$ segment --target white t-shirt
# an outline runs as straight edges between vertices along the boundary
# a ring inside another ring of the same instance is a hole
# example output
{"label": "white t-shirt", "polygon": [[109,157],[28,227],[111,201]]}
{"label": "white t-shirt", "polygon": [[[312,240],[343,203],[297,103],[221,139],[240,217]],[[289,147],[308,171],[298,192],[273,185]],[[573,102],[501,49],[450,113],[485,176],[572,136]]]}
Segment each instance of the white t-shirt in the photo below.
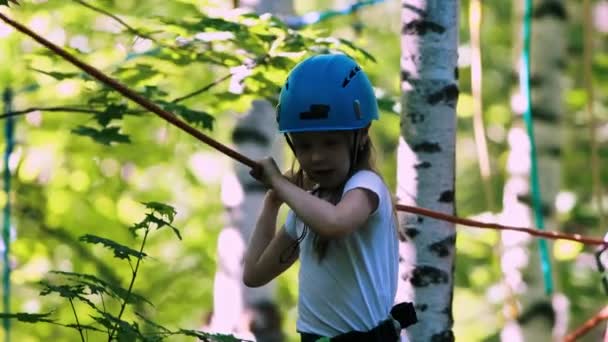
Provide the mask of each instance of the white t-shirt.
{"label": "white t-shirt", "polygon": [[[347,236],[330,241],[325,257],[319,264],[318,257],[313,246],[313,237],[311,229],[300,244],[300,254],[299,289],[297,331],[316,334],[329,337],[353,330],[364,331],[370,330],[388,318],[396,294],[398,270],[398,238],[393,216],[390,192],[379,176],[372,171],[362,170],[354,174],[346,183],[343,194],[354,188],[366,188],[377,194],[379,200],[377,209],[372,213],[364,226]],[[304,224],[289,210],[285,226],[286,232],[296,240],[302,233]]]}

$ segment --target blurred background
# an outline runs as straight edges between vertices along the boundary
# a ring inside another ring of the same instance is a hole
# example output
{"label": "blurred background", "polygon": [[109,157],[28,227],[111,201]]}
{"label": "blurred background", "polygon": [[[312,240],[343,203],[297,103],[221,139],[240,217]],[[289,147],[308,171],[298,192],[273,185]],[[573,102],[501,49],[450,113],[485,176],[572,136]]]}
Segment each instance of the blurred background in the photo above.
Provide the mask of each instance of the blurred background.
{"label": "blurred background", "polygon": [[[269,287],[245,290],[238,282],[243,249],[255,221],[264,190],[247,175],[248,169],[141,108],[99,83],[4,23],[0,23],[0,90],[3,94],[2,169],[11,174],[3,180],[0,204],[4,209],[4,230],[10,238],[10,293],[4,284],[3,298],[10,301],[11,312],[53,312],[53,317],[66,324],[74,321],[73,311],[59,295],[40,296],[39,282],[52,270],[89,273],[126,288],[132,272],[130,266],[99,245],[84,245],[78,237],[92,233],[135,248],[142,242],[126,229],[143,218],[146,211],[141,202],[163,202],[177,209],[174,225],[182,234],[181,242],[168,229],[151,232],[134,291],[155,305],[136,304],[136,312],[173,330],[179,327],[231,334],[261,341],[296,341],[297,263]],[[134,89],[216,139],[253,158],[272,154],[286,170],[294,159],[276,131],[273,109],[285,73],[298,61],[312,53],[342,51],[356,58],[377,88],[382,118],[372,126],[379,167],[391,190],[396,188],[401,103],[400,52],[402,3],[395,1],[367,1],[357,8],[354,1],[155,1],[120,0],[84,1],[25,0],[18,6],[0,7],[5,14]],[[557,125],[537,130],[538,159],[548,155],[557,178],[552,181],[539,167],[540,191],[545,193],[546,229],[604,237],[607,172],[602,166],[608,151],[608,0],[586,2],[561,3],[560,23],[548,23],[543,37],[531,36],[533,105],[543,117],[559,114],[547,121]],[[459,6],[458,81],[460,93],[457,107],[455,204],[458,216],[494,221],[505,215],[505,195],[513,171],[529,162],[527,154],[513,155],[514,151],[530,149],[523,126],[521,97],[517,92],[522,25],[519,1],[461,2]],[[497,247],[501,237],[497,231],[458,227],[453,305],[454,335],[458,341],[499,341],[508,320],[517,312],[517,288],[506,296],[504,256]],[[567,298],[569,315],[563,330],[572,331],[604,307],[606,296],[594,257],[595,247],[560,240],[550,245],[555,290]],[[12,341],[79,340],[78,332],[55,325],[11,322],[10,335]],[[602,322],[581,340],[599,341],[606,325]],[[535,97],[535,85],[553,79],[549,89]],[[543,65],[548,67],[545,76],[534,77]],[[123,319],[139,319],[128,310]],[[277,16],[244,15],[253,11]],[[485,151],[480,147],[480,131],[485,140]],[[87,305],[76,303],[77,309],[87,312]],[[530,196],[517,198],[531,205]],[[81,323],[93,322],[83,313]],[[525,272],[540,273],[538,266]],[[178,341],[194,337],[172,337]]]}

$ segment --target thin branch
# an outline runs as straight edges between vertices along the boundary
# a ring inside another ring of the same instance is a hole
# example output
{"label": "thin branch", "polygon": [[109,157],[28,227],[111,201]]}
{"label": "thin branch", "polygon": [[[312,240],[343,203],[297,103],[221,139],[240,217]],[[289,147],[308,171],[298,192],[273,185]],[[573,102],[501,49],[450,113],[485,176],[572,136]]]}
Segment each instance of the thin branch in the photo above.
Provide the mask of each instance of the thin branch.
{"label": "thin branch", "polygon": [[152,112],[206,144],[234,159],[252,168],[259,168],[259,164],[254,160],[223,144],[213,139],[196,128],[181,120],[174,114],[163,109],[159,106],[128,87],[95,68],[83,62],[65,50],[32,31],[25,26],[11,19],[0,12],[0,20],[1,20],[40,43],[69,62],[104,84],[114,89],[124,96]]}
{"label": "thin branch", "polygon": [[[60,106],[58,107],[33,107],[22,110],[16,111],[7,112],[0,115],[0,120],[5,119],[9,117],[14,117],[28,114],[32,112],[38,111],[45,112],[69,112],[87,114],[99,114],[101,115],[106,114],[105,111],[91,109],[72,107],[64,107]],[[125,114],[129,114],[134,115],[146,113],[149,111],[139,110],[133,110],[131,111],[125,111]]]}
{"label": "thin branch", "polygon": [[118,328],[122,316],[126,307],[128,301],[129,301],[137,274],[140,264],[142,257],[143,250],[149,233],[149,229],[146,229],[142,243],[140,247],[139,253],[140,255],[138,259],[134,270],[133,271],[132,278],[126,295],[121,306],[120,312],[117,317],[117,322],[115,326],[110,333],[108,338],[108,342],[111,342],[112,338],[114,334]]}
{"label": "thin branch", "polygon": [[181,97],[172,100],[173,103],[177,103],[182,101],[200,94],[219,84],[233,76],[233,73],[230,73],[208,84],[202,88]]}
{"label": "thin branch", "polygon": [[[106,314],[107,314],[107,311],[103,294],[104,293],[100,292],[101,302],[102,300],[103,313]],[[108,335],[111,332],[109,327],[106,327]]]}
{"label": "thin branch", "polygon": [[109,17],[116,21],[124,27],[129,31],[135,35],[148,39],[154,42],[160,46],[166,46],[162,44],[152,37],[139,31],[128,24],[117,16],[107,11],[92,5],[82,0],[71,0],[78,3],[85,7],[86,7],[96,12],[100,13]]}
{"label": "thin branch", "polygon": [[[182,101],[200,94],[210,89],[215,86],[216,86],[235,75],[236,74],[231,72],[220,78],[216,80],[193,92],[178,98],[172,100],[172,103],[177,103]],[[255,67],[265,63],[267,57],[266,55],[243,65],[250,70],[254,69]]]}
{"label": "thin branch", "polygon": [[22,110],[4,113],[0,115],[0,119],[4,119],[9,117],[13,117],[30,113],[35,111],[58,112],[73,112],[91,114],[104,114],[104,112],[96,110],[82,108],[68,107],[63,107],[33,107]]}
{"label": "thin branch", "polygon": [[69,301],[74,315],[76,320],[78,330],[80,334],[81,338],[82,341],[85,342],[86,341],[82,332],[82,329],[74,306],[72,298],[69,298]]}

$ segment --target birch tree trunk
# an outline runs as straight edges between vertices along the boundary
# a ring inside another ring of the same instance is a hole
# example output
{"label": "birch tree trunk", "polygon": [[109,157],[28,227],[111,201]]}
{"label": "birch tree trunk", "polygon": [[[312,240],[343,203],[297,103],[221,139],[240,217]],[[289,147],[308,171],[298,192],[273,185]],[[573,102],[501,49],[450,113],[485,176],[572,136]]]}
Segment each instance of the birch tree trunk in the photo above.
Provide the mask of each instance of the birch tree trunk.
{"label": "birch tree trunk", "polygon": [[[455,151],[456,107],[459,91],[457,80],[457,57],[459,22],[459,0],[402,0],[401,77],[402,102],[401,129],[397,161],[397,196],[400,203],[423,207],[454,215],[455,181]],[[411,341],[454,341],[452,308],[455,247],[456,234],[453,224],[446,222],[407,213],[399,213],[400,229],[400,273],[397,301],[409,300],[415,302],[419,322],[408,329],[407,334]]]}
{"label": "birch tree trunk", "polygon": [[[210,330],[226,333],[234,333],[241,338],[250,338],[253,332],[257,341],[284,341],[281,329],[281,318],[275,300],[275,282],[273,281],[263,287],[249,288],[242,283],[242,264],[246,243],[252,235],[266,190],[263,186],[249,175],[250,170],[247,166],[235,164],[235,173],[226,175],[222,182],[222,200],[225,206],[227,222],[218,239],[218,263],[214,287],[214,312],[210,326]],[[239,120],[233,132],[232,137],[238,151],[254,159],[258,159],[272,154],[279,164],[281,146],[276,138],[276,126],[274,108],[269,102],[262,100],[255,100],[248,114]]]}
{"label": "birch tree trunk", "polygon": [[[235,175],[227,175],[222,185],[222,198],[226,209],[227,223],[218,240],[218,264],[214,288],[214,312],[210,326],[212,330],[235,333],[240,338],[251,339],[252,332],[257,342],[272,342],[285,341],[281,328],[281,316],[275,300],[275,281],[259,288],[247,288],[242,282],[242,261],[246,244],[254,231],[256,219],[260,213],[266,189],[248,174],[250,170],[247,166],[235,164]],[[255,100],[247,115],[240,119],[233,132],[232,137],[238,151],[256,160],[271,154],[281,165],[281,145],[278,140],[274,106],[264,100]],[[292,1],[270,0],[245,0],[238,2],[240,6],[253,10],[260,14],[269,12],[275,15],[289,15],[293,13],[293,5]],[[231,91],[239,92],[241,79],[237,77],[231,81]]]}
{"label": "birch tree trunk", "polygon": [[[538,162],[539,183],[545,227],[554,229],[554,202],[560,188],[560,159],[562,135],[563,90],[564,86],[563,77],[566,60],[564,38],[566,33],[566,11],[564,1],[538,0],[533,2],[531,48],[530,62],[531,66],[531,105]],[[521,234],[504,232],[502,239],[503,243],[502,266],[508,286],[519,296],[521,309],[519,317],[506,317],[509,321],[502,333],[502,341],[542,341],[561,340],[566,332],[568,321],[568,301],[562,294],[555,294],[552,298],[545,294],[537,241]],[[505,186],[501,219],[504,224],[520,226],[534,226],[531,208],[530,173],[530,143],[520,115],[509,132],[509,137],[508,180]],[[518,89],[512,102],[515,114],[522,114],[525,101]],[[523,7],[521,1],[514,1],[514,21],[519,27],[523,16]],[[519,57],[522,51],[520,42],[514,52],[516,72],[519,68]],[[521,30],[514,30],[515,39],[521,42]]]}

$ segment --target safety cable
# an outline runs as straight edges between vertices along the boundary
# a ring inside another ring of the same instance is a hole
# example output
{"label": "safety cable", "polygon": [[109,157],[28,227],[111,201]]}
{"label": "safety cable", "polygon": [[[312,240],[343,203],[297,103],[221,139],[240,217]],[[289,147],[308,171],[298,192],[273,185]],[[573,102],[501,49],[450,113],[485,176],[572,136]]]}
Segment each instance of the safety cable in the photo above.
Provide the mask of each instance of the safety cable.
{"label": "safety cable", "polygon": [[[109,86],[113,88],[128,98],[165,119],[170,123],[187,132],[199,140],[234,159],[252,168],[260,168],[259,164],[253,160],[209,137],[179,119],[173,114],[164,110],[119,82],[107,76],[98,70],[77,59],[66,51],[41,37],[24,26],[12,20],[0,12],[0,19],[20,31],[31,37],[79,68]],[[589,237],[578,234],[570,234],[527,228],[507,226],[491,223],[486,223],[454,216],[422,208],[397,203],[396,209],[429,217],[473,227],[501,230],[513,230],[523,232],[535,236],[553,239],[569,240],[591,245],[608,245],[603,239]]]}
{"label": "safety cable", "polygon": [[[520,84],[520,88],[525,101],[525,108],[524,119],[530,144],[530,155],[531,167],[530,178],[534,216],[535,222],[537,227],[542,230],[544,229],[544,221],[538,174],[538,164],[534,134],[532,115],[532,111],[530,83],[530,51],[531,29],[532,7],[532,0],[526,0],[523,21],[523,46],[521,54],[519,78]],[[550,295],[553,291],[553,284],[550,257],[546,240],[538,240],[541,263],[541,269],[543,274],[545,289],[545,294]]]}
{"label": "safety cable", "polygon": [[[5,122],[5,133],[6,143],[4,156],[3,160],[4,164],[4,172],[3,176],[4,184],[4,192],[6,197],[6,201],[3,210],[3,226],[2,231],[3,253],[2,259],[4,264],[3,271],[3,305],[4,313],[10,313],[10,294],[11,290],[10,277],[11,271],[10,262],[11,216],[11,179],[9,163],[9,159],[14,146],[14,117],[8,117]],[[8,113],[12,110],[12,98],[13,96],[11,88],[7,88],[3,94],[4,111]],[[10,341],[10,328],[11,326],[9,317],[3,317],[3,325],[5,333],[5,341]]]}

